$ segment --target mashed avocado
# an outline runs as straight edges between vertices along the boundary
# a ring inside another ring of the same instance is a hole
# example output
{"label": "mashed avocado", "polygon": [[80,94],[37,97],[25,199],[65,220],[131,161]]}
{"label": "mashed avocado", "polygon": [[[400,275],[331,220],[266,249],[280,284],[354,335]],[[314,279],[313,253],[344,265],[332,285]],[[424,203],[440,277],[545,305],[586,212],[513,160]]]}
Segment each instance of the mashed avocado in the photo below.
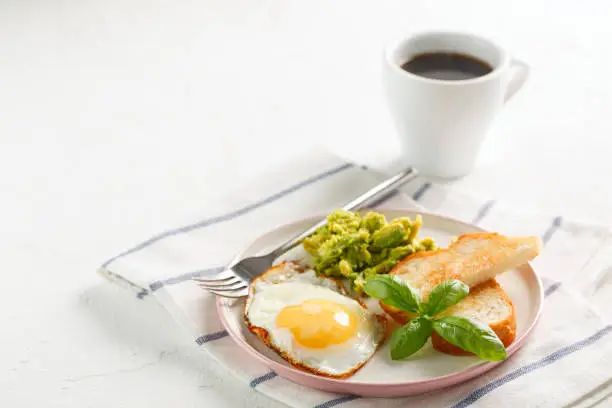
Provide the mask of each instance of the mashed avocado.
{"label": "mashed avocado", "polygon": [[365,280],[374,275],[387,273],[401,260],[412,253],[437,249],[432,238],[416,239],[423,220],[418,215],[413,222],[407,217],[396,218],[388,222],[382,214],[374,212],[369,212],[362,217],[358,213],[341,210],[337,210],[328,215],[326,225],[320,228],[312,235],[303,241],[303,245],[306,251],[313,256],[315,269],[320,274],[332,277],[346,277],[352,281],[354,289],[361,293]]}

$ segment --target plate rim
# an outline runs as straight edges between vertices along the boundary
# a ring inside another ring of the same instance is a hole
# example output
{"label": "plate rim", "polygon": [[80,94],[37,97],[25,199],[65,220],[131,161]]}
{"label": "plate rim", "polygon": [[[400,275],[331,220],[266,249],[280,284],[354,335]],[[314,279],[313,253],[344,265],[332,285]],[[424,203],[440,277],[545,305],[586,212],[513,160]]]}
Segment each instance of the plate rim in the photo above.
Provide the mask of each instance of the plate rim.
{"label": "plate rim", "polygon": [[[339,379],[319,376],[273,360],[258,351],[242,337],[235,333],[226,319],[222,310],[224,306],[222,297],[217,297],[216,302],[217,313],[222,324],[233,340],[244,349],[274,372],[287,371],[298,376],[303,376],[312,381],[324,383],[341,387],[361,387],[366,389],[383,387],[387,388],[408,387],[423,387],[429,390],[442,388],[463,382],[489,371],[505,362],[526,343],[539,321],[542,313],[544,298],[544,291],[542,281],[529,261],[520,267],[529,270],[534,277],[537,284],[537,311],[535,317],[522,336],[514,341],[507,349],[507,360],[483,362],[454,373],[434,377],[423,380],[395,382],[376,383],[364,381],[347,381],[347,379]],[[477,225],[433,212],[408,209],[397,209],[393,208],[373,209],[366,208],[358,211],[396,212],[400,213],[425,215],[456,223],[483,232],[488,232]],[[276,232],[290,225],[324,218],[327,214],[321,216],[317,214],[285,223],[267,231],[252,240],[232,259],[231,264],[240,259],[242,253],[251,245],[262,237]],[[427,387],[441,383],[445,384],[435,387]],[[360,395],[373,395],[365,393]]]}

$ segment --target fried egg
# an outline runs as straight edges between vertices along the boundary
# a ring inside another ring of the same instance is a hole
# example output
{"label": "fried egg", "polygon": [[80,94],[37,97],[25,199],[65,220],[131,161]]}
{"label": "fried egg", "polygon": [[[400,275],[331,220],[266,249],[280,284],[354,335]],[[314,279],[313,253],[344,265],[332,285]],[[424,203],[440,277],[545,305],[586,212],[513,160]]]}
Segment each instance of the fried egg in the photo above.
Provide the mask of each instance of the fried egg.
{"label": "fried egg", "polygon": [[284,263],[270,269],[251,283],[245,306],[245,320],[250,330],[258,336],[292,365],[323,376],[342,378],[352,375],[371,358],[385,338],[385,318],[370,311],[358,301],[347,296],[343,288],[336,280],[317,276],[314,270],[302,268],[293,263]]}

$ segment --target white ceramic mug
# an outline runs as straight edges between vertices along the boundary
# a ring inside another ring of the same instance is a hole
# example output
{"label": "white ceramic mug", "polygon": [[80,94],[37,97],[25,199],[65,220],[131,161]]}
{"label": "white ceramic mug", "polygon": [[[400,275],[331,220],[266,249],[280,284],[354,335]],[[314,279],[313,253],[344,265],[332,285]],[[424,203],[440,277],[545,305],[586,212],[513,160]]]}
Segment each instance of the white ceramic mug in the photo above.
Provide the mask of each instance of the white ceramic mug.
{"label": "white ceramic mug", "polygon": [[[399,135],[403,158],[423,174],[445,178],[456,178],[468,174],[473,168],[485,136],[494,117],[500,109],[522,86],[528,76],[528,65],[513,58],[492,41],[472,34],[457,32],[423,32],[403,39],[386,48],[384,56],[383,85],[389,107]],[[491,66],[492,71],[480,77],[461,80],[446,80],[432,79],[407,72],[400,66],[417,55],[431,52],[444,52],[464,54],[485,62]]]}

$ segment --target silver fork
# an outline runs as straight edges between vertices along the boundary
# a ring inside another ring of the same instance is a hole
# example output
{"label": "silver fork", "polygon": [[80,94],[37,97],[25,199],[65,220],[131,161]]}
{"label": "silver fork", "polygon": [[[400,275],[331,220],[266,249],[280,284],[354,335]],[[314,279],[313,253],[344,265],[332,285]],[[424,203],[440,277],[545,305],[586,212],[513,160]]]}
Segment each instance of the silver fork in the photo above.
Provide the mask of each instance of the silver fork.
{"label": "silver fork", "polygon": [[[201,287],[216,295],[229,298],[239,298],[247,295],[249,283],[256,277],[271,267],[277,258],[298,245],[320,227],[326,224],[326,218],[319,222],[303,232],[287,241],[274,250],[264,255],[245,258],[234,264],[212,278],[203,278],[199,277],[193,278]],[[351,211],[362,209],[391,193],[402,185],[416,177],[417,172],[414,168],[409,168],[379,184],[368,191],[342,207],[344,210]]]}

